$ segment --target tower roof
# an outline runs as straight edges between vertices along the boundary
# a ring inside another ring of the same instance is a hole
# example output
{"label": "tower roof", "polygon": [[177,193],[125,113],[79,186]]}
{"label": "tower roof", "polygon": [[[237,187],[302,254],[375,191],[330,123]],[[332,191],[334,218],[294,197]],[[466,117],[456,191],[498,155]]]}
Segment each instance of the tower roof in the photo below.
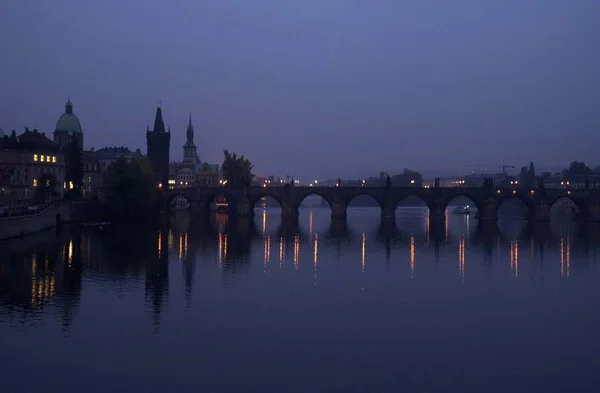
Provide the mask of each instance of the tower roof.
{"label": "tower roof", "polygon": [[81,134],[82,132],[82,128],[79,120],[73,112],[73,106],[69,98],[65,106],[65,111],[60,117],[56,124],[55,131],[63,131]]}
{"label": "tower roof", "polygon": [[188,126],[186,132],[186,142],[184,146],[189,147],[195,147],[194,140],[194,130],[191,117],[191,114],[190,114]]}
{"label": "tower roof", "polygon": [[154,124],[153,132],[160,132],[164,133],[166,132],[162,115],[161,106],[157,107]]}

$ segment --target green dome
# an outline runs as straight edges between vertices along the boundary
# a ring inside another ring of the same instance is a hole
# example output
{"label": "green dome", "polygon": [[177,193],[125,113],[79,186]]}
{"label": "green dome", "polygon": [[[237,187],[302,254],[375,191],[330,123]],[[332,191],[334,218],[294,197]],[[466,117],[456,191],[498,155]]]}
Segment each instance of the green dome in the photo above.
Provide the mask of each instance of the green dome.
{"label": "green dome", "polygon": [[66,104],[65,108],[65,113],[63,113],[56,124],[55,131],[63,131],[82,134],[82,128],[79,120],[72,110],[73,106],[70,100]]}

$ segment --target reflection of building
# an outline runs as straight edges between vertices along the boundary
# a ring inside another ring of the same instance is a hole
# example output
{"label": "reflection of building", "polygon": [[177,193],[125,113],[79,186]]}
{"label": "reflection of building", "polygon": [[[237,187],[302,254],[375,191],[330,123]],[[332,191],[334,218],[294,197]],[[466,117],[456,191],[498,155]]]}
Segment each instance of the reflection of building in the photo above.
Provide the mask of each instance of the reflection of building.
{"label": "reflection of building", "polygon": [[57,250],[50,252],[31,252],[24,257],[12,259],[7,263],[2,264],[0,270],[0,307],[6,307],[11,311],[23,311],[27,313],[31,310],[39,309],[49,302],[60,302],[61,317],[64,325],[70,325],[73,315],[73,310],[77,306],[81,292],[82,276],[81,263],[74,252],[73,239],[63,245],[61,251]]}
{"label": "reflection of building", "polygon": [[41,133],[36,130],[31,131],[27,128],[24,133],[18,136],[13,130],[11,135],[0,138],[0,179],[1,195],[3,199],[29,199],[33,197],[33,191],[38,185],[38,180],[42,174],[52,174],[56,181],[56,192],[62,196],[65,178],[65,167],[63,153],[58,145]]}
{"label": "reflection of building", "polygon": [[183,161],[179,163],[171,163],[169,167],[169,188],[191,187],[198,186],[217,186],[219,183],[219,166],[206,163],[202,163],[197,153],[197,148],[194,142],[194,128],[190,117],[186,132],[186,142],[183,147]]}
{"label": "reflection of building", "polygon": [[151,132],[148,128],[146,133],[147,145],[147,155],[153,167],[156,182],[162,187],[163,184],[167,184],[169,177],[169,165],[170,141],[171,133],[166,131],[162,115],[161,107],[157,107],[153,129]]}

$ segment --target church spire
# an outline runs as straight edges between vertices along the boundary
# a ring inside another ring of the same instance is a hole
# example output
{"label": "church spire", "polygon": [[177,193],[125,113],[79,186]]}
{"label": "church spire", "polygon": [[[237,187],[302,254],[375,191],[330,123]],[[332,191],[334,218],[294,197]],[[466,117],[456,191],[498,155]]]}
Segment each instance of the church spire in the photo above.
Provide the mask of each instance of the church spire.
{"label": "church spire", "polygon": [[158,106],[156,112],[155,120],[154,125],[153,132],[160,132],[164,133],[165,132],[165,128],[164,123],[162,116],[162,111],[160,106]]}
{"label": "church spire", "polygon": [[186,133],[187,145],[194,145],[194,140],[193,142],[194,136],[194,130],[191,117],[191,113],[190,113],[188,126],[187,129]]}

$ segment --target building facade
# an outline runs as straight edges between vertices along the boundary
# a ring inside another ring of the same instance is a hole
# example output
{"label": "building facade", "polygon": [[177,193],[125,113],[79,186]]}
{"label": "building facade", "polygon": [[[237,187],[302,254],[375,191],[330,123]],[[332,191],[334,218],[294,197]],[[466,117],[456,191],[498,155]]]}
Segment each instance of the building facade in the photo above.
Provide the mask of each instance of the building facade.
{"label": "building facade", "polygon": [[31,131],[27,128],[24,133],[18,136],[14,130],[10,136],[0,137],[0,195],[4,201],[15,201],[30,200],[34,197],[35,189],[39,186],[38,181],[43,174],[51,174],[55,180],[55,191],[59,197],[63,197],[65,184],[65,165],[63,152],[60,146],[36,130]]}
{"label": "building facade", "polygon": [[153,129],[151,132],[148,128],[146,132],[147,146],[147,156],[150,161],[154,171],[155,180],[160,188],[161,187],[169,182],[169,170],[170,136],[171,138],[170,130],[167,132],[163,121],[161,108],[157,107]]}

